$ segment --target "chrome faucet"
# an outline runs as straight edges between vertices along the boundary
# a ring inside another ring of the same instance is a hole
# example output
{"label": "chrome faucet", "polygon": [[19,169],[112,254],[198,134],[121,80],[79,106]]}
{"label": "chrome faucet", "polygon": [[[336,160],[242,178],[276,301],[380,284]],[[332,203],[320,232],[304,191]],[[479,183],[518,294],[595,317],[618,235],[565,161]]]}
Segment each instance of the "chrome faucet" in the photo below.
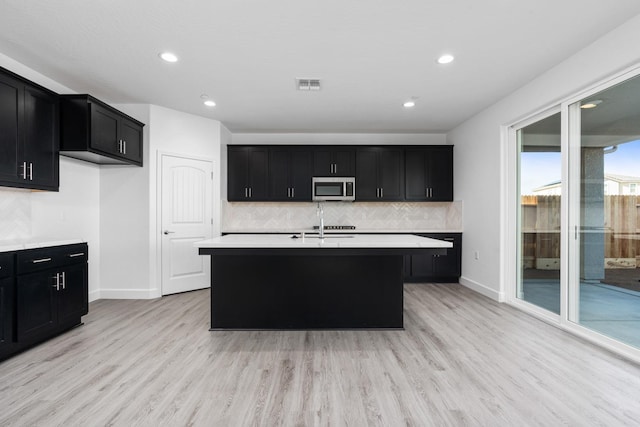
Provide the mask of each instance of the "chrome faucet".
{"label": "chrome faucet", "polygon": [[324,214],[322,205],[319,201],[317,211],[317,215],[319,218],[319,237],[320,239],[324,239]]}

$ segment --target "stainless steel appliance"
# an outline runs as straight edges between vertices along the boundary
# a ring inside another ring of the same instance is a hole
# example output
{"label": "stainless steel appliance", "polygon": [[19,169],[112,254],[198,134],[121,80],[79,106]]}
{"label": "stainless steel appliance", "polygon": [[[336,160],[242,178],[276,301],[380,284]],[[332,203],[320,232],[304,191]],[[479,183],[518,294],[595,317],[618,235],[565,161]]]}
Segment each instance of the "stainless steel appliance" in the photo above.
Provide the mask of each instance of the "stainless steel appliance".
{"label": "stainless steel appliance", "polygon": [[330,201],[335,201],[350,202],[355,201],[355,177],[312,177],[312,200],[317,202]]}

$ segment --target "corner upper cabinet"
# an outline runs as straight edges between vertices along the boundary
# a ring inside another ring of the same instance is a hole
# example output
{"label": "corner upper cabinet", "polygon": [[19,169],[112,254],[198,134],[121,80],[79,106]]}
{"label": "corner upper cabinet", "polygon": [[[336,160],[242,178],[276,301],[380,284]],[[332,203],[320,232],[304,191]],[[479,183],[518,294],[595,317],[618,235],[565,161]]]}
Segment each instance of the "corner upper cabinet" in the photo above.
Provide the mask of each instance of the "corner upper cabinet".
{"label": "corner upper cabinet", "polygon": [[425,147],[406,148],[405,153],[405,200],[410,201],[453,201],[453,146],[429,146]]}
{"label": "corner upper cabinet", "polygon": [[100,164],[129,164],[143,166],[143,130],[144,124],[96,99],[89,95],[61,95],[61,155]]}
{"label": "corner upper cabinet", "polygon": [[402,148],[388,147],[359,147],[356,152],[356,201],[399,201],[404,199],[404,153]]}
{"label": "corner upper cabinet", "polygon": [[264,201],[268,200],[268,192],[267,190],[269,161],[268,146],[229,146],[227,152],[228,166],[227,201]]}
{"label": "corner upper cabinet", "polygon": [[58,95],[12,73],[0,68],[0,186],[57,191],[59,187],[59,100]]}

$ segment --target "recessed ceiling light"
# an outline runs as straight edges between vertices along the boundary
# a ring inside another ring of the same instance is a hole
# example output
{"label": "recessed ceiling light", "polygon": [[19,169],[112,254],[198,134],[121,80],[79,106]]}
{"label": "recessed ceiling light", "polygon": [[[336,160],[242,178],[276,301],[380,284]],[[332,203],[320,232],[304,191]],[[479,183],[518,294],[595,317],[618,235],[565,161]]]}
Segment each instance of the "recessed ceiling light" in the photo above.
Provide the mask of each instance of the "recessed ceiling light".
{"label": "recessed ceiling light", "polygon": [[415,102],[413,101],[408,101],[403,104],[403,106],[406,108],[410,108],[415,106]]}
{"label": "recessed ceiling light", "polygon": [[602,100],[592,100],[582,104],[580,108],[585,109],[590,109],[595,108],[600,104],[602,103]]}
{"label": "recessed ceiling light", "polygon": [[454,56],[449,54],[446,54],[441,56],[436,61],[440,64],[446,64],[450,63],[454,60]]}
{"label": "recessed ceiling light", "polygon": [[204,100],[204,105],[209,106],[207,107],[212,107],[216,106],[216,103],[214,101],[210,100],[206,100],[205,102]]}
{"label": "recessed ceiling light", "polygon": [[167,62],[174,63],[178,61],[178,59],[176,55],[170,52],[163,52],[159,54],[159,56],[160,58]]}

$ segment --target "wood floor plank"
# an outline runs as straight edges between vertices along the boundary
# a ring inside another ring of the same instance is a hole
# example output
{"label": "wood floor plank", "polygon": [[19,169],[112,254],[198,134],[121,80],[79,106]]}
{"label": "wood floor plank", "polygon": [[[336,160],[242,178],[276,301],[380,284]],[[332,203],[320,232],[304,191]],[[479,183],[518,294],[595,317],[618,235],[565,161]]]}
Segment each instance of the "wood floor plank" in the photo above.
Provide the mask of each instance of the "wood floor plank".
{"label": "wood floor plank", "polygon": [[461,286],[446,284],[405,284],[405,331],[209,331],[209,290],[198,291],[145,301],[100,300],[92,304],[84,325],[0,364],[0,426],[77,426],[98,425],[129,426],[346,426],[381,425],[433,426],[640,425],[640,367],[510,307],[488,299]]}

